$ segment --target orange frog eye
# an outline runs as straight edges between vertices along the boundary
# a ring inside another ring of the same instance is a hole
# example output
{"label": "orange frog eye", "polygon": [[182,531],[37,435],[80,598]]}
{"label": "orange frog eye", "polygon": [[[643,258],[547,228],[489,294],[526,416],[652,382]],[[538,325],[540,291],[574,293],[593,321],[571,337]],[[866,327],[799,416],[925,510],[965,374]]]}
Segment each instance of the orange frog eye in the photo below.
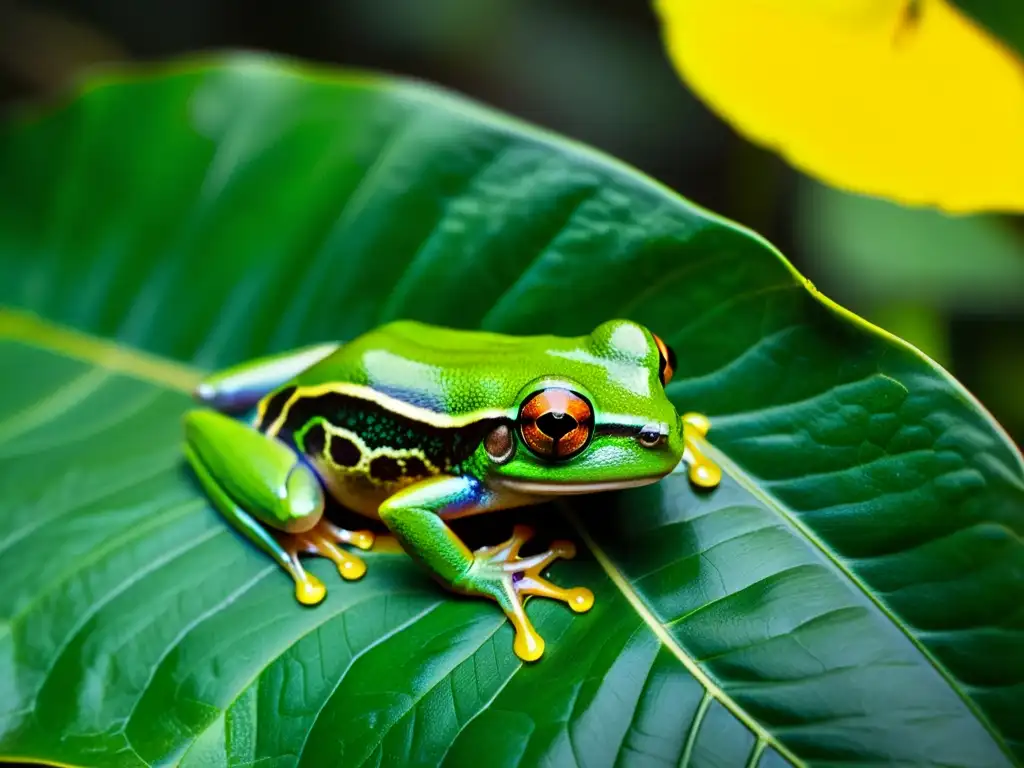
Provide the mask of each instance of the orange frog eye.
{"label": "orange frog eye", "polygon": [[580,453],[588,444],[593,433],[594,415],[590,403],[581,395],[565,388],[551,387],[534,393],[521,406],[518,423],[521,436],[527,447],[537,456],[552,460],[566,460]]}
{"label": "orange frog eye", "polygon": [[662,339],[655,334],[652,334],[659,351],[659,377],[664,387],[671,381],[676,368],[677,360],[675,353]]}

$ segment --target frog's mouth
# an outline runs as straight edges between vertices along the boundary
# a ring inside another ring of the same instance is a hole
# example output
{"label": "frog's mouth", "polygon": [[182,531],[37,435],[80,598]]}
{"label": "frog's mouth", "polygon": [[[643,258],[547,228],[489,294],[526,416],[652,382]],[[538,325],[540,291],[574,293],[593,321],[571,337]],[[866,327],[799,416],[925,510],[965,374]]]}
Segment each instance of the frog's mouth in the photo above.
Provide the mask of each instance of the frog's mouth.
{"label": "frog's mouth", "polygon": [[665,474],[661,474],[648,477],[626,480],[595,482],[546,482],[500,478],[494,483],[505,489],[519,493],[538,495],[579,495],[640,487],[656,483],[663,478]]}

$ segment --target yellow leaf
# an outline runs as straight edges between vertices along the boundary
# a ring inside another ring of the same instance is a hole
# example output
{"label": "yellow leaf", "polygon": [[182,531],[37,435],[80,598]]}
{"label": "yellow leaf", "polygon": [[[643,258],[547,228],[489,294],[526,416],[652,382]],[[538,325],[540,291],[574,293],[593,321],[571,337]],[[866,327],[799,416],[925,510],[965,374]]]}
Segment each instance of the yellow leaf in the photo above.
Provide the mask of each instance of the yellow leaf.
{"label": "yellow leaf", "polygon": [[933,205],[951,212],[1024,211],[1024,61],[944,0],[656,0],[670,57],[692,90],[750,140],[774,148],[801,170],[843,190],[885,197],[905,204]]}

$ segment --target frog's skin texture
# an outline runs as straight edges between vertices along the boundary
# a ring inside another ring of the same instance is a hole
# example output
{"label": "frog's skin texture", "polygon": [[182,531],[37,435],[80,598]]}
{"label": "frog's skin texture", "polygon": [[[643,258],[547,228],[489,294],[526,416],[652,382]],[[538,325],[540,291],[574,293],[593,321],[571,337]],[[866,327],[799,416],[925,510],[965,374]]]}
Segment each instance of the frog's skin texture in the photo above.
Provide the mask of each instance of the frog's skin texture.
{"label": "frog's skin texture", "polygon": [[[382,521],[408,553],[451,591],[495,599],[516,628],[514,650],[523,660],[537,660],[545,647],[523,610],[523,597],[533,595],[564,601],[574,611],[585,612],[593,605],[593,593],[582,587],[561,589],[539,575],[555,558],[575,555],[571,542],[554,542],[547,552],[520,559],[518,552],[534,532],[518,525],[508,542],[471,552],[447,524],[458,517],[539,503],[558,496],[632,487],[657,482],[686,458],[694,484],[713,488],[720,480],[720,470],[699,453],[693,436],[707,433],[708,421],[695,413],[681,418],[663,391],[677,362],[671,350],[649,330],[631,321],[611,320],[582,337],[515,336],[440,328],[409,321],[392,322],[344,344],[323,344],[253,361],[211,376],[198,386],[195,397],[206,406],[185,414],[186,455],[217,510],[293,577],[298,601],[312,606],[325,598],[325,586],[300,565],[301,553],[330,557],[346,580],[363,576],[366,563],[340,545],[371,549],[373,533],[339,529],[324,518],[325,492],[358,514]],[[248,420],[235,417],[255,410]]]}

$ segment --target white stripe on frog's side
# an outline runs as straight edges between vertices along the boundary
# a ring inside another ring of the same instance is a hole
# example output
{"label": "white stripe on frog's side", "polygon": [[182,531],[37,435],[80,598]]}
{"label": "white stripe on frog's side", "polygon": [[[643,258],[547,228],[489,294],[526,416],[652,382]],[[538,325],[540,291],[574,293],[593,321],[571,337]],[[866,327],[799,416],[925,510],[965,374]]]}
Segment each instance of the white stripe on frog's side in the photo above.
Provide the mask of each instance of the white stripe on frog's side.
{"label": "white stripe on frog's side", "polygon": [[268,436],[277,436],[287,419],[288,414],[293,404],[299,400],[334,393],[371,402],[395,414],[407,419],[440,428],[460,428],[485,419],[514,418],[514,414],[510,415],[507,411],[500,409],[484,409],[454,416],[419,407],[380,392],[368,386],[341,382],[336,382],[312,386],[297,387],[282,408],[279,415],[266,431]]}

